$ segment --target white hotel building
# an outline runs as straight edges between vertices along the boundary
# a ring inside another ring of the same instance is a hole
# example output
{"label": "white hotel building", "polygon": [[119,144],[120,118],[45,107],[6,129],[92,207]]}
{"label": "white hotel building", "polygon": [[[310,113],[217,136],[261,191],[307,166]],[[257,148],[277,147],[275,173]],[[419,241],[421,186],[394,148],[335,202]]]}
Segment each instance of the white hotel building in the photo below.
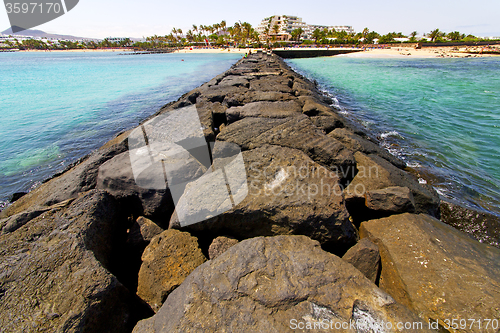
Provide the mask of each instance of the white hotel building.
{"label": "white hotel building", "polygon": [[[325,28],[329,30],[335,29],[335,31],[345,31],[348,33],[354,33],[352,26],[334,26],[312,25],[306,24],[300,17],[288,15],[277,15],[265,18],[264,18],[256,29],[256,30],[262,37],[264,39],[266,29],[269,29],[268,35],[275,36],[277,40],[290,40],[292,31],[299,28],[302,28],[303,32],[301,39],[310,39],[314,30],[317,29],[324,30]],[[278,32],[276,34],[274,28],[277,24],[278,28]]]}

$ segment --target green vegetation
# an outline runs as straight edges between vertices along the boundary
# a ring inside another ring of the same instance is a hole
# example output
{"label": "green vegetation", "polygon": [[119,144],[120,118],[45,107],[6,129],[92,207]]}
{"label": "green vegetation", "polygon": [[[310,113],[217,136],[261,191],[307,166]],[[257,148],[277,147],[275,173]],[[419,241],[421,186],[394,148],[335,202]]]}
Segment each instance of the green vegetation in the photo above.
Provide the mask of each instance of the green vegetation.
{"label": "green vegetation", "polygon": [[116,48],[155,49],[161,49],[190,46],[197,46],[206,45],[208,41],[212,46],[227,47],[287,47],[300,44],[305,45],[337,45],[341,44],[354,45],[360,45],[402,43],[431,43],[464,42],[468,43],[484,41],[485,40],[472,35],[468,35],[455,31],[445,33],[439,29],[435,29],[428,33],[422,39],[417,37],[417,30],[405,35],[401,32],[392,32],[382,35],[365,27],[362,32],[354,33],[324,29],[315,29],[309,37],[302,28],[295,29],[289,34],[288,41],[278,40],[278,36],[282,37],[284,33],[277,24],[272,25],[272,17],[268,17],[268,23],[260,35],[250,23],[238,21],[232,26],[227,26],[226,20],[210,25],[192,25],[192,28],[185,32],[178,28],[173,28],[170,34],[163,36],[157,35],[146,37],[144,41],[134,43],[128,38],[118,41],[111,41],[107,39],[100,41],[55,41],[35,39],[19,40],[15,38],[0,43],[0,49],[45,50]]}

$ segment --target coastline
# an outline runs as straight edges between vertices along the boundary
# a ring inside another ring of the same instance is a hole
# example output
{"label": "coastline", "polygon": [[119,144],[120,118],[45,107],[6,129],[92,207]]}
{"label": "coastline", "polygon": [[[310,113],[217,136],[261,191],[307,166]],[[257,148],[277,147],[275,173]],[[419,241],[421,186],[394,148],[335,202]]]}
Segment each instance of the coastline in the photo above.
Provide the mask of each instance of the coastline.
{"label": "coastline", "polygon": [[[457,58],[480,57],[499,57],[499,54],[481,54],[481,47],[474,47],[462,48],[441,46],[439,47],[428,47],[417,49],[411,47],[397,46],[399,47],[370,48],[364,49],[363,52],[357,52],[353,53],[336,55],[336,56],[360,58],[391,58],[395,57],[408,58]],[[258,48],[230,48],[208,47],[184,47],[171,53],[222,54],[222,53],[243,54],[250,52],[255,53],[263,50]],[[134,48],[111,48],[109,49],[83,49],[61,50],[21,50],[17,52],[134,52]],[[336,49],[335,47],[329,48],[299,48],[296,50],[319,50]],[[295,50],[295,48],[278,48],[274,50]],[[494,45],[495,49],[500,49],[500,45]],[[337,48],[340,50],[344,50],[344,48]]]}

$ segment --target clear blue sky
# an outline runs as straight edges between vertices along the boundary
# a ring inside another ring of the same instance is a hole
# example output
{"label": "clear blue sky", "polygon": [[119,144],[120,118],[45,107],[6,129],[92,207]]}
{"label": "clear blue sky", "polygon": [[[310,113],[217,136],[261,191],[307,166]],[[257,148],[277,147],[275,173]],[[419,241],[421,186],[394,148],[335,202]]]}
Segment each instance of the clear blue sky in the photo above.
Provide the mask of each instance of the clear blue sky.
{"label": "clear blue sky", "polygon": [[[230,0],[212,1],[202,0],[182,1],[148,0],[137,1],[125,0],[81,0],[76,7],[65,15],[35,28],[47,32],[87,37],[103,38],[111,36],[120,37],[141,37],[155,34],[162,35],[170,33],[172,27],[181,28],[186,31],[194,24],[202,24],[206,25],[226,20],[229,26],[239,20],[248,22],[255,26],[265,17],[276,14],[295,15],[302,17],[305,22],[312,24],[335,25],[351,25],[358,32],[366,27],[383,34],[391,31],[402,32],[406,34],[416,31],[420,34],[428,32],[436,28],[446,32],[457,30],[463,33],[485,36],[500,36],[500,0],[425,0],[421,1],[393,0],[378,1],[370,0],[341,0],[318,1],[298,0],[276,1],[262,0],[242,1]],[[10,27],[5,8],[0,10],[0,32]]]}

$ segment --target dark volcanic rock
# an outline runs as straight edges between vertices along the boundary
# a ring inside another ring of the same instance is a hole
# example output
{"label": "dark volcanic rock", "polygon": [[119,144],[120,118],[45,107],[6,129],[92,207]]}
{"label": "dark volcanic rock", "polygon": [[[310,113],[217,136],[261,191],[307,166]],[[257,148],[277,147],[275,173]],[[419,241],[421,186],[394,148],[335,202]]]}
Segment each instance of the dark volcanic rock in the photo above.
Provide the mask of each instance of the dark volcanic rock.
{"label": "dark volcanic rock", "polygon": [[152,221],[142,216],[140,216],[129,229],[129,234],[126,242],[133,246],[145,246],[157,235],[165,231],[159,226]]}
{"label": "dark volcanic rock", "polygon": [[344,144],[348,148],[354,152],[358,152],[359,151],[365,154],[376,154],[390,162],[397,167],[402,169],[406,167],[406,163],[403,161],[397,158],[386,150],[380,147],[376,144],[357,135],[353,132],[345,128],[337,128],[328,134],[328,136],[335,138]]}
{"label": "dark volcanic rock", "polygon": [[102,165],[99,169],[99,175],[97,183],[97,188],[107,191],[117,198],[122,201],[127,202],[128,208],[134,211],[138,214],[143,214],[149,217],[154,216],[168,218],[173,211],[174,205],[169,191],[163,190],[146,189],[137,185],[132,170],[129,152],[125,152],[116,156]]}
{"label": "dark volcanic rock", "polygon": [[137,294],[150,305],[152,309],[157,313],[166,298],[195,268],[207,260],[206,259],[199,248],[197,239],[186,232],[171,229],[165,231],[154,237],[144,251],[142,257],[143,263],[139,272],[139,278]]}
{"label": "dark volcanic rock", "polygon": [[[379,246],[382,264],[380,287],[393,296],[396,300],[417,312],[426,320],[438,321],[443,326],[451,317],[457,321],[479,318],[500,318],[500,250],[473,240],[467,235],[427,215],[415,215],[409,213],[361,223],[360,233],[363,238],[367,237]],[[484,326],[473,325],[467,327],[467,332],[484,332]]]}
{"label": "dark volcanic rock", "polygon": [[[303,234],[339,251],[344,250],[354,244],[357,236],[346,209],[344,203],[338,175],[313,161],[301,151],[277,146],[266,145],[262,147],[243,152],[247,177],[247,193],[242,193],[245,199],[229,211],[199,223],[187,226],[187,230],[199,231],[223,234],[228,233],[240,239],[264,235]],[[189,209],[195,211],[201,207],[206,207],[213,200],[199,184],[204,181],[202,177],[185,190],[183,198],[186,202],[196,202]],[[180,227],[175,213],[171,221],[171,226]],[[237,197],[241,193],[232,193]]]}
{"label": "dark volcanic rock", "polygon": [[327,116],[316,116],[310,117],[310,118],[314,125],[321,129],[327,134],[337,128],[341,128],[345,126],[343,118],[337,115],[331,115]]}
{"label": "dark volcanic rock", "polygon": [[217,86],[229,86],[244,87],[248,88],[250,84],[247,76],[227,76],[217,84],[219,85]]}
{"label": "dark volcanic rock", "polygon": [[267,76],[263,76],[258,79],[250,81],[250,89],[257,91],[268,91],[288,93],[292,93],[292,89],[293,81],[287,77],[275,75],[271,75]]}
{"label": "dark volcanic rock", "polygon": [[[347,325],[343,332],[369,332],[362,329],[362,324],[369,325],[377,331],[383,323],[392,323],[395,327],[397,322],[420,322],[419,318],[405,307],[397,303],[388,295],[379,289],[352,266],[336,256],[321,250],[319,243],[304,236],[278,236],[270,238],[262,237],[246,240],[232,247],[217,258],[209,261],[198,267],[168,298],[158,313],[151,318],[140,322],[134,329],[133,333],[177,332],[289,332],[300,322],[304,327],[325,322],[329,325]],[[348,328],[350,320],[357,321],[352,330]],[[422,330],[414,330],[413,332],[427,331],[425,323]]]}
{"label": "dark volcanic rock", "polygon": [[[169,189],[152,189],[144,188],[138,185],[133,174],[129,152],[124,152],[103,164],[99,169],[99,175],[97,184],[97,188],[105,190],[129,205],[128,209],[131,210],[135,209],[137,214],[142,214],[148,217],[153,217],[164,223],[168,221],[174,209],[174,204]],[[186,151],[183,155],[179,155],[177,160],[170,158],[168,162],[171,163],[169,170],[177,169],[180,176],[188,180],[201,176],[206,169]],[[148,174],[147,169],[144,174]]]}
{"label": "dark volcanic rock", "polygon": [[[379,190],[389,187],[397,186],[400,187],[408,187],[413,195],[415,206],[415,212],[420,213],[427,213],[435,216],[439,216],[439,196],[431,186],[419,184],[418,180],[412,175],[396,167],[384,159],[375,154],[367,155],[357,151],[354,156],[356,160],[359,172],[353,180],[345,190],[346,203],[351,212],[362,210],[365,205],[365,196],[368,191]],[[365,216],[365,220],[370,218]]]}
{"label": "dark volcanic rock", "polygon": [[472,236],[482,243],[491,245],[500,248],[500,218],[494,215],[469,209],[446,201],[441,201],[440,209],[441,215],[441,221],[455,228]]}
{"label": "dark volcanic rock", "polygon": [[113,265],[113,253],[120,234],[126,232],[117,219],[118,206],[109,194],[93,190],[77,199],[67,209],[55,208],[40,215],[12,233],[0,236],[0,287],[2,291],[0,306],[0,325],[3,330],[10,332],[94,332],[98,331],[115,332],[128,332],[145,308],[134,295],[127,290],[107,268]]}
{"label": "dark volcanic rock", "polygon": [[296,100],[296,97],[295,97],[289,93],[278,92],[274,91],[250,91],[239,93],[235,93],[225,97],[225,103],[229,106],[240,106],[249,103],[264,101],[270,102],[283,101]]}
{"label": "dark volcanic rock", "polygon": [[377,279],[380,267],[380,255],[378,247],[372,242],[367,238],[363,238],[354,246],[347,251],[342,258],[347,262],[351,264],[359,270],[365,276],[370,280],[375,283]]}
{"label": "dark volcanic rock", "polygon": [[355,161],[352,153],[348,150],[338,141],[327,136],[313,124],[307,116],[302,115],[295,117],[277,120],[257,119],[251,119],[247,118],[229,125],[218,135],[217,139],[223,141],[227,141],[235,143],[246,149],[251,149],[268,144],[298,149],[310,156],[314,161],[330,168],[334,171],[339,171],[339,174],[355,174]]}

